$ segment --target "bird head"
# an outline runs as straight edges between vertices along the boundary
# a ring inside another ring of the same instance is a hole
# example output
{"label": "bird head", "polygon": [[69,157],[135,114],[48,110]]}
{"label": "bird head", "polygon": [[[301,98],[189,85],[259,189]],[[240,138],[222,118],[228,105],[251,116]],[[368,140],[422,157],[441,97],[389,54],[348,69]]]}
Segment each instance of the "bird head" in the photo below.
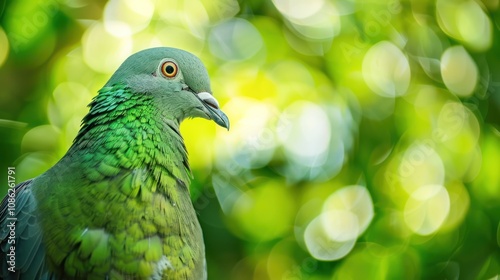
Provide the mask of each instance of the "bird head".
{"label": "bird head", "polygon": [[105,86],[111,86],[115,84],[126,84],[134,93],[152,95],[164,116],[175,119],[179,122],[186,118],[200,117],[211,120],[223,127],[229,129],[229,119],[220,109],[218,102],[212,94],[210,86],[210,82],[207,71],[200,59],[191,53],[179,49],[163,47],[141,50],[127,58],[109,80]]}

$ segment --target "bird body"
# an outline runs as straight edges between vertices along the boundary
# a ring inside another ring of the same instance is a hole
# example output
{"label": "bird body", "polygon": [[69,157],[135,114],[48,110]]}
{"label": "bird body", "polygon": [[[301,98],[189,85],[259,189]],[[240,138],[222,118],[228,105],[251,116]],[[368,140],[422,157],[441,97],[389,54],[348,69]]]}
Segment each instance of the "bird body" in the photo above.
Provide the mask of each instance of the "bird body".
{"label": "bird body", "polygon": [[[153,48],[134,54],[124,62],[90,104],[90,110],[83,120],[82,126],[71,147],[63,158],[44,174],[16,186],[16,269],[14,273],[7,270],[6,260],[2,259],[2,275],[26,279],[206,279],[205,255],[202,232],[189,196],[190,171],[187,154],[178,126],[185,118],[200,117],[211,119],[228,129],[230,123],[210,93],[208,75],[200,60],[188,52],[171,48]],[[9,214],[5,198],[0,211],[0,233],[2,256],[6,258]]]}

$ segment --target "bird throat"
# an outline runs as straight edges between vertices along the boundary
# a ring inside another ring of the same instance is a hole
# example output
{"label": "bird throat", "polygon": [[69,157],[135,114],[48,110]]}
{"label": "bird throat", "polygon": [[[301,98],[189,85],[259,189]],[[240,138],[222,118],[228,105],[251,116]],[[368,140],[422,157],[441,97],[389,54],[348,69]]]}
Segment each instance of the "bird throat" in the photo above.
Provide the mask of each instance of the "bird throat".
{"label": "bird throat", "polygon": [[173,178],[181,184],[187,187],[190,181],[191,173],[189,166],[186,149],[176,121],[160,114],[156,108],[153,99],[143,94],[133,94],[125,87],[119,85],[102,89],[90,105],[90,111],[83,121],[82,127],[71,149],[85,153],[83,157],[95,162],[95,158],[99,158],[98,164],[95,168],[90,177],[96,181],[104,179],[101,177],[118,176],[114,173],[136,170],[147,173],[159,184],[154,184],[153,189],[157,185],[160,189],[169,187],[170,180],[165,178]]}

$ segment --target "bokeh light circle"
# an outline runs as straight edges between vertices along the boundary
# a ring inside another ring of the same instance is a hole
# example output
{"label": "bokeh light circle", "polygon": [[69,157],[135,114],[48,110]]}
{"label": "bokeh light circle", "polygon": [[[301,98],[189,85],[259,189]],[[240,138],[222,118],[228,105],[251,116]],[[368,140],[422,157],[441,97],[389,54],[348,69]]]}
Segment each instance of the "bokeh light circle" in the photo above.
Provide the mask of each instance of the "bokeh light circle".
{"label": "bokeh light circle", "polygon": [[334,260],[342,258],[348,254],[353,247],[357,239],[367,228],[374,216],[373,203],[369,193],[365,187],[356,185],[342,188],[332,193],[324,202],[321,213],[308,224],[304,232],[304,239],[306,247],[312,256],[319,260]]}
{"label": "bokeh light circle", "polygon": [[358,237],[360,230],[360,223],[357,216],[350,211],[346,210],[328,210],[330,211],[323,212],[320,216],[323,223],[324,230],[330,239],[337,242],[344,242],[355,239]]}
{"label": "bokeh light circle", "polygon": [[208,42],[209,48],[212,54],[219,58],[226,60],[243,60],[251,58],[253,56],[263,48],[263,40],[258,30],[247,20],[239,18],[229,20],[225,21],[213,27],[209,35]]}
{"label": "bokeh light circle", "polygon": [[423,185],[436,184],[443,184],[445,179],[445,167],[441,158],[433,147],[433,141],[416,141],[405,150],[398,169],[398,177],[403,188],[408,194],[412,194],[417,189]]}
{"label": "bokeh light circle", "polygon": [[476,87],[478,80],[478,70],[474,61],[464,48],[461,46],[454,46],[447,49],[443,54],[441,58],[441,74],[446,87],[453,93],[461,97],[466,97],[471,95]]}
{"label": "bokeh light circle", "polygon": [[404,213],[405,222],[409,229],[420,235],[429,235],[438,231],[445,221],[450,211],[450,198],[447,190],[441,185],[425,185],[415,190],[408,199],[405,206]]}
{"label": "bokeh light circle", "polygon": [[219,165],[224,165],[229,158],[243,168],[259,168],[268,164],[272,157],[277,144],[274,125],[278,116],[278,110],[273,105],[250,98],[244,97],[235,97],[223,107],[224,111],[231,115],[232,133],[221,135],[221,140],[217,142],[216,148],[220,157]]}
{"label": "bokeh light circle", "polygon": [[[351,186],[348,186],[336,191],[326,199],[323,205],[323,213],[330,213],[330,211],[343,211],[355,214],[357,226],[353,228],[352,234],[345,234],[345,235],[356,238],[365,231],[373,219],[374,215],[373,203],[370,194],[366,188],[362,186],[355,185]],[[330,217],[330,215],[325,215],[324,218],[325,228],[329,229],[333,231],[335,230],[336,225],[329,222],[335,220],[335,217]],[[332,213],[339,217],[338,213]],[[346,230],[345,226],[342,230]],[[357,231],[353,231],[356,227]]]}
{"label": "bokeh light circle", "polygon": [[321,10],[325,4],[324,0],[299,1],[289,0],[273,0],[272,2],[281,13],[286,16],[293,19],[302,19],[314,16],[316,14],[321,11]]}
{"label": "bokeh light circle", "polygon": [[408,60],[401,50],[392,43],[387,41],[382,41],[372,46],[365,55],[363,60],[362,69],[363,77],[369,88],[377,94],[384,97],[394,97],[404,95],[408,89],[411,77],[411,73]]}
{"label": "bokeh light circle", "polygon": [[132,52],[132,45],[133,47],[132,39],[128,36],[118,37],[108,32],[102,23],[95,23],[87,29],[82,38],[83,57],[86,64],[96,72],[111,73],[117,69],[121,64]]}
{"label": "bokeh light circle", "polygon": [[491,20],[480,5],[476,2],[472,0],[461,1],[445,0],[438,0],[436,3],[436,14],[439,25],[444,32],[455,39],[460,40],[469,47],[477,51],[484,51],[490,48],[492,44],[492,34],[493,28]]}
{"label": "bokeh light circle", "polygon": [[[340,242],[331,239],[330,235],[325,230],[322,216],[319,216],[310,222],[304,233],[304,238],[306,246],[310,254],[315,258],[319,260],[329,261],[341,259],[347,255],[353,248],[356,242],[356,239],[351,239],[346,241]],[[348,217],[355,219],[356,217],[352,214]],[[354,220],[349,222],[353,224]]]}
{"label": "bokeh light circle", "polygon": [[103,16],[104,26],[106,31],[118,37],[122,37],[129,36],[146,28],[147,28],[152,18],[155,8],[154,1],[148,0],[111,0],[106,3]]}
{"label": "bokeh light circle", "polygon": [[288,107],[281,118],[281,124],[277,131],[279,139],[289,154],[293,156],[291,159],[305,166],[316,166],[324,164],[328,151],[331,135],[331,127],[329,119],[324,110],[319,106],[310,102],[302,101],[297,101]]}

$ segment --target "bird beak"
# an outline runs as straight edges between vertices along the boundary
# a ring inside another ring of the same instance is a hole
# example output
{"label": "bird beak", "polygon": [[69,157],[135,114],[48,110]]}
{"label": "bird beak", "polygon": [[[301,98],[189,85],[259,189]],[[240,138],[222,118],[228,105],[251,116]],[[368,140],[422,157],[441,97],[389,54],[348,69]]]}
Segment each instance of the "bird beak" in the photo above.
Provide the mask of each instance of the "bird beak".
{"label": "bird beak", "polygon": [[229,131],[229,127],[230,125],[229,120],[225,113],[221,111],[218,102],[210,93],[206,92],[201,92],[195,95],[202,101],[202,103],[207,110],[208,111],[208,115],[214,122],[223,127],[228,129]]}

